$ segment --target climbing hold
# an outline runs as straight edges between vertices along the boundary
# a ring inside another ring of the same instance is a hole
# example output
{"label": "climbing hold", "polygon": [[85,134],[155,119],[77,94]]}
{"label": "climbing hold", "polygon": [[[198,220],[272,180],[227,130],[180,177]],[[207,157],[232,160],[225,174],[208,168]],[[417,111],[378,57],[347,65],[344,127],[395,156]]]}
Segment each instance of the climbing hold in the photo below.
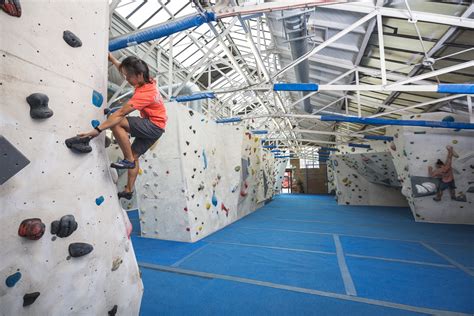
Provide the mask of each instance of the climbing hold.
{"label": "climbing hold", "polygon": [[6,286],[10,288],[14,286],[20,280],[22,275],[21,274],[20,272],[17,272],[13,274],[9,276],[8,276],[5,282]]}
{"label": "climbing hold", "polygon": [[204,168],[202,169],[206,169],[207,167],[207,159],[204,148],[202,152],[202,153],[204,165]]}
{"label": "climbing hold", "polygon": [[45,119],[50,117],[53,116],[53,112],[48,106],[49,99],[47,95],[40,93],[33,93],[26,98],[27,103],[30,105],[30,114],[31,118],[36,119]]}
{"label": "climbing hold", "polygon": [[222,202],[221,204],[221,211],[225,211],[226,215],[226,217],[228,217],[229,209],[225,207],[225,206]]}
{"label": "climbing hold", "polygon": [[39,218],[29,218],[31,219],[26,219],[22,221],[19,227],[18,231],[18,235],[22,237],[25,237],[30,240],[36,240],[40,239],[43,235],[45,231],[45,226]]}
{"label": "climbing hold", "polygon": [[78,225],[73,215],[66,215],[61,217],[62,218],[58,221],[53,221],[51,224],[51,234],[56,235],[61,238],[64,238],[69,236],[77,229]]}
{"label": "climbing hold", "polygon": [[201,183],[198,188],[198,191],[200,191],[204,189],[204,187],[205,189],[204,184]]}
{"label": "climbing hold", "polygon": [[452,116],[447,116],[443,118],[442,121],[445,122],[455,122],[455,118]]}
{"label": "climbing hold", "polygon": [[217,206],[218,203],[216,195],[215,196],[215,191],[213,191],[212,202],[213,205],[216,206]]}
{"label": "climbing hold", "polygon": [[210,203],[206,203],[206,206],[205,206],[207,210],[209,210],[211,206],[211,204]]}
{"label": "climbing hold", "polygon": [[241,168],[240,166],[237,166],[233,169],[237,172],[239,172]]}
{"label": "climbing hold", "polygon": [[76,136],[65,140],[65,143],[68,148],[77,153],[88,153],[92,151],[92,147],[89,145],[89,141],[92,139],[88,137],[82,137]]}
{"label": "climbing hold", "polygon": [[191,110],[189,110],[190,117],[191,116],[195,115],[193,114],[195,113]]}
{"label": "climbing hold", "polygon": [[0,185],[1,185],[11,178],[29,164],[30,162],[23,154],[4,137],[0,134],[0,153],[2,153],[0,156]]}
{"label": "climbing hold", "polygon": [[98,197],[95,199],[96,206],[97,204],[98,206],[102,204],[104,202],[105,198],[102,196]]}
{"label": "climbing hold", "polygon": [[101,107],[102,103],[103,103],[103,99],[104,99],[101,93],[100,93],[95,90],[93,90],[92,97],[92,104],[97,107]]}
{"label": "climbing hold", "polygon": [[115,316],[117,312],[118,308],[117,304],[116,306],[115,304],[112,309],[109,311],[108,310],[108,315],[111,316]]}
{"label": "climbing hold", "polygon": [[111,137],[110,139],[108,136],[105,136],[105,148],[108,148],[112,143]]}
{"label": "climbing hold", "polygon": [[122,258],[118,257],[114,259],[113,262],[111,271],[116,271],[122,263],[123,262]]}
{"label": "climbing hold", "polygon": [[73,243],[69,245],[68,250],[71,257],[80,257],[88,254],[93,251],[93,246],[89,244],[85,243]]}
{"label": "climbing hold", "polygon": [[1,7],[3,11],[12,16],[19,17],[21,17],[22,10],[21,9],[20,1],[18,0],[0,0],[0,7]]}
{"label": "climbing hold", "polygon": [[396,151],[396,147],[395,143],[392,142],[390,145],[390,149],[394,151]]}
{"label": "climbing hold", "polygon": [[91,123],[92,127],[94,128],[99,126],[100,125],[100,121],[96,120],[92,120]]}
{"label": "climbing hold", "polygon": [[40,292],[32,292],[34,293],[29,293],[24,295],[23,300],[23,307],[29,306],[30,305],[34,303],[36,299],[40,296]]}
{"label": "climbing hold", "polygon": [[66,43],[72,47],[76,48],[82,46],[82,41],[73,33],[67,30],[63,32],[63,38]]}
{"label": "climbing hold", "polygon": [[187,212],[188,210],[188,208],[186,207],[184,207],[184,211]]}
{"label": "climbing hold", "polygon": [[457,140],[453,140],[452,142],[453,144],[457,144],[459,142]]}

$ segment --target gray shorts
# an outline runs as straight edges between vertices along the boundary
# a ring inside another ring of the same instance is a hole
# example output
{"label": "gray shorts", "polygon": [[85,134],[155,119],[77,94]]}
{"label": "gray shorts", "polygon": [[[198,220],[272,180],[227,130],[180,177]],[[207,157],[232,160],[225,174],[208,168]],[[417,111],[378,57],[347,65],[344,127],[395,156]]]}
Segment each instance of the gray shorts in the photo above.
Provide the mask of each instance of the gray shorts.
{"label": "gray shorts", "polygon": [[132,144],[132,151],[139,156],[143,154],[159,139],[164,132],[164,130],[154,124],[149,120],[145,118],[137,117],[127,117],[128,122],[130,127],[130,135],[135,138]]}
{"label": "gray shorts", "polygon": [[450,190],[452,189],[456,189],[455,183],[453,179],[452,181],[446,183],[441,180],[440,183],[439,187],[439,191],[443,191],[449,188]]}

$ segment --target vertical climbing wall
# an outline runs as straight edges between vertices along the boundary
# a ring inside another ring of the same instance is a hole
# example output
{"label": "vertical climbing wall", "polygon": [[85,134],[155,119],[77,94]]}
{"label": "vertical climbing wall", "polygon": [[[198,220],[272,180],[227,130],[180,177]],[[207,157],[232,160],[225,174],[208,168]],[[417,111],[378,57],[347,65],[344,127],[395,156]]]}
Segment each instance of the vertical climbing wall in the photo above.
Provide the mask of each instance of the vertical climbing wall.
{"label": "vertical climbing wall", "polygon": [[274,194],[278,194],[281,190],[284,177],[285,170],[288,163],[288,159],[275,159],[275,167],[274,167],[276,171],[275,176],[274,190]]}
{"label": "vertical climbing wall", "polygon": [[401,194],[400,185],[392,159],[389,152],[379,152],[369,151],[369,153],[351,154],[346,153],[342,154],[332,155],[330,161],[337,196],[338,204],[343,205],[369,205],[392,206],[407,206],[406,198]]}
{"label": "vertical climbing wall", "polygon": [[0,239],[2,246],[0,252],[0,315],[64,315],[68,314],[87,315],[138,315],[143,288],[133,249],[128,236],[131,226],[116,197],[116,190],[108,169],[109,162],[105,152],[103,135],[87,143],[70,143],[71,148],[66,147],[65,140],[91,128],[92,120],[103,120],[103,95],[106,91],[108,24],[108,1],[75,1],[52,0],[48,1],[22,1],[22,17],[12,17],[0,11],[1,44],[0,93],[2,97],[0,108],[0,140],[2,179],[0,187]]}
{"label": "vertical climbing wall", "polygon": [[[453,130],[438,128],[406,127],[392,127],[388,132],[394,136],[394,141],[389,145],[400,180],[403,186],[402,191],[408,201],[414,216],[417,221],[445,223],[474,224],[474,132],[467,130]],[[433,200],[440,184],[439,179],[430,177],[428,173],[428,166],[435,167],[435,163],[439,158],[445,163],[447,156],[446,146],[452,146],[455,153],[452,164],[454,180],[456,187],[456,200],[451,199],[449,189],[444,191],[441,202]],[[464,117],[443,113],[428,113],[420,115],[403,117],[405,119],[430,120],[439,121],[445,120],[452,121],[467,121]]]}
{"label": "vertical climbing wall", "polygon": [[259,139],[244,131],[239,127],[218,124],[209,120],[203,115],[187,108],[180,104],[171,102],[166,104],[168,116],[166,132],[157,143],[141,158],[140,163],[142,171],[137,180],[137,195],[142,236],[161,239],[194,242],[243,217],[273,195],[275,182],[274,159],[269,153],[262,153]]}

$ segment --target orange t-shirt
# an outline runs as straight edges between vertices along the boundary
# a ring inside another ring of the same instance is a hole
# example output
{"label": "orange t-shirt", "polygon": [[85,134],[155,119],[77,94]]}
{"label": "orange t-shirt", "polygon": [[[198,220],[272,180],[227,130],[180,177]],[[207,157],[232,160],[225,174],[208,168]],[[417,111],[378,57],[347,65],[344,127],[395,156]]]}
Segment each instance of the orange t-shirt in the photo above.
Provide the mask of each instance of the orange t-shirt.
{"label": "orange t-shirt", "polygon": [[164,105],[162,97],[157,88],[155,80],[153,79],[151,83],[147,83],[142,86],[136,88],[134,93],[131,99],[127,103],[131,105],[135,109],[140,111],[140,117],[148,119],[157,126],[164,130],[166,126],[167,117],[166,113],[166,109]]}

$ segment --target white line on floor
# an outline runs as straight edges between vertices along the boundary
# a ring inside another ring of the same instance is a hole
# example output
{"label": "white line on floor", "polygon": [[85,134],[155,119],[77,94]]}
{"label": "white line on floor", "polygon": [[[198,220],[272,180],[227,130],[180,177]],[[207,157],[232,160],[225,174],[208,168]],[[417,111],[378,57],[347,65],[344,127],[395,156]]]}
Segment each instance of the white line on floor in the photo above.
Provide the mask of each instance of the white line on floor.
{"label": "white line on floor", "polygon": [[334,234],[333,237],[336,249],[337,258],[339,267],[344,284],[345,289],[347,295],[356,296],[357,296],[357,294],[351,275],[346,263],[343,249],[338,235]]}

